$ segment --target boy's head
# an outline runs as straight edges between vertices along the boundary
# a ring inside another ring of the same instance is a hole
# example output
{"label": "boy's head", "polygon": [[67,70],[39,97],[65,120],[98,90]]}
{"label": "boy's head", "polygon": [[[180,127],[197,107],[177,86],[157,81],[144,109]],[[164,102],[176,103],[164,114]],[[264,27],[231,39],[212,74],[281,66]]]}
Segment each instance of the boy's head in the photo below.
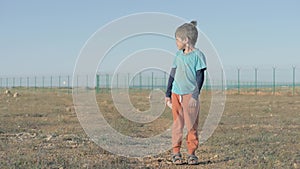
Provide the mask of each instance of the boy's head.
{"label": "boy's head", "polygon": [[175,33],[175,37],[176,39],[178,38],[182,40],[183,41],[187,41],[187,45],[188,44],[192,46],[196,46],[195,45],[197,41],[198,35],[198,31],[196,27],[197,23],[196,21],[192,21],[189,23],[185,23],[177,28]]}

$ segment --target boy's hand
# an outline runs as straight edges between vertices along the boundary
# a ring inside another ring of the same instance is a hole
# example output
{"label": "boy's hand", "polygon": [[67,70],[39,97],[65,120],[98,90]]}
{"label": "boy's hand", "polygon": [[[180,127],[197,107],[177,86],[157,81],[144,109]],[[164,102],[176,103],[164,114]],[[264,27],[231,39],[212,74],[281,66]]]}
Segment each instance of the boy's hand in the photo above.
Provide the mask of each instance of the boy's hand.
{"label": "boy's hand", "polygon": [[172,105],[171,98],[167,97],[165,99],[165,105],[172,109]]}
{"label": "boy's hand", "polygon": [[191,108],[195,108],[197,104],[198,101],[192,97],[191,98],[189,101],[189,107]]}
{"label": "boy's hand", "polygon": [[171,104],[171,98],[169,97],[165,97],[165,104],[166,106],[169,101]]}

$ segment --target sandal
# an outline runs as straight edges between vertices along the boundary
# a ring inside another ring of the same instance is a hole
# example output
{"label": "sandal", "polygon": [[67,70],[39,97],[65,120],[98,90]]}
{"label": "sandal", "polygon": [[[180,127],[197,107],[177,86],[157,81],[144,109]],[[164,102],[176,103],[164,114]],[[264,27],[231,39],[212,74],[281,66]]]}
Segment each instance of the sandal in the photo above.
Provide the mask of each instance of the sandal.
{"label": "sandal", "polygon": [[183,163],[182,157],[181,153],[177,153],[172,156],[172,160],[173,164],[178,165],[184,164]]}
{"label": "sandal", "polygon": [[188,164],[191,165],[197,165],[198,163],[198,157],[194,155],[188,155]]}

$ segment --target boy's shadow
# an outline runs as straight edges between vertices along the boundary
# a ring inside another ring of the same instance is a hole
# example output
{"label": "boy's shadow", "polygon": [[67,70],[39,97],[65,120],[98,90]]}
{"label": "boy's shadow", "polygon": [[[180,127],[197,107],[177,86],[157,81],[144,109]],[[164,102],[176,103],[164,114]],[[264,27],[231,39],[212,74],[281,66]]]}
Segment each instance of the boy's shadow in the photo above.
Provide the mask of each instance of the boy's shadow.
{"label": "boy's shadow", "polygon": [[[214,160],[200,161],[196,164],[193,165],[203,165],[214,164],[224,162],[225,162],[235,159],[232,157],[225,157],[224,159]],[[186,165],[189,163],[185,162],[183,163],[182,164],[182,165]]]}
{"label": "boy's shadow", "polygon": [[[232,157],[224,157],[226,158],[215,160],[210,160],[204,161],[200,161],[196,164],[194,165],[206,165],[218,163],[225,162],[235,159]],[[186,162],[185,164],[187,164]]]}
{"label": "boy's shadow", "polygon": [[[224,157],[226,158],[215,160],[200,161],[196,164],[194,164],[191,166],[204,165],[214,164],[218,163],[225,162],[235,159],[232,157]],[[184,162],[178,166],[183,165],[188,165],[188,164],[187,162]],[[171,163],[171,159],[169,162]]]}

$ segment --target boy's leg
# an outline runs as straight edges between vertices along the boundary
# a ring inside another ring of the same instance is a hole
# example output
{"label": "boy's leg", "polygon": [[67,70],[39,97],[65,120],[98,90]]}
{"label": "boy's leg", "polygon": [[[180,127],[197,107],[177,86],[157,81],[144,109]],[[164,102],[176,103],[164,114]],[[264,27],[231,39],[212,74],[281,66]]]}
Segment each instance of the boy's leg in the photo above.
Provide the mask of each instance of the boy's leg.
{"label": "boy's leg", "polygon": [[172,135],[172,140],[173,154],[179,153],[181,148],[183,132],[184,123],[183,114],[183,110],[180,101],[181,100],[180,97],[182,96],[172,93],[172,110],[173,118]]}
{"label": "boy's leg", "polygon": [[198,129],[199,111],[199,103],[198,101],[196,107],[189,107],[189,102],[192,97],[192,94],[188,94],[183,96],[182,104],[184,117],[184,121],[186,125],[188,132],[186,139],[188,151],[188,154],[193,155],[195,154],[195,150],[197,149],[199,144],[198,133]]}

